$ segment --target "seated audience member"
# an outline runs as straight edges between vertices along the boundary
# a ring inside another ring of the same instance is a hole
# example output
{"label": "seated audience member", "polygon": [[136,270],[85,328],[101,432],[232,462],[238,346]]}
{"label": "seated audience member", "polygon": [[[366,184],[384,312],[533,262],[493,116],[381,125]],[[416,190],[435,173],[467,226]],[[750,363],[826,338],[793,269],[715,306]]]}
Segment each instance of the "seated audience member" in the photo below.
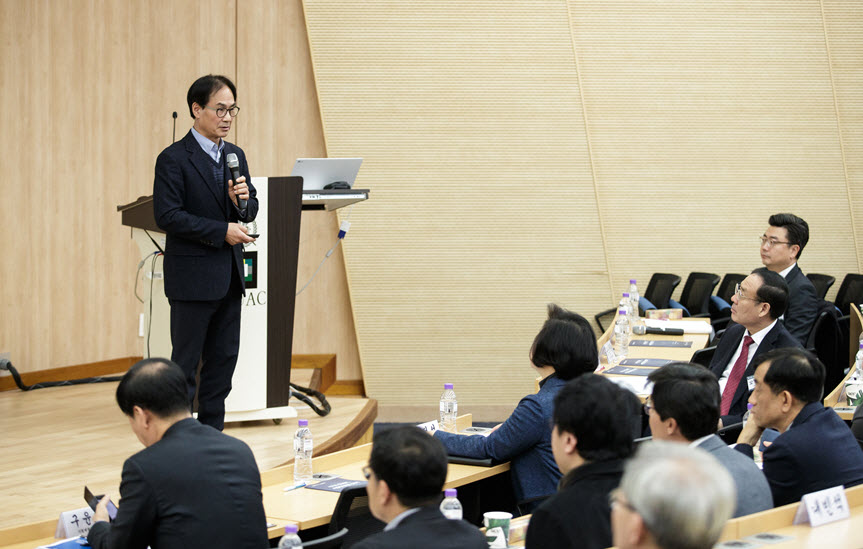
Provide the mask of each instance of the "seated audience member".
{"label": "seated audience member", "polygon": [[781,433],[763,453],[763,470],[771,488],[775,505],[779,506],[798,501],[805,494],[840,485],[848,487],[863,483],[863,452],[848,427],[832,409],[826,408],[820,403],[825,373],[823,364],[809,352],[791,348],[775,350],[761,357],[755,369],[755,388],[749,400],[753,405],[750,416],[738,439],[737,449],[750,456],[765,428],[774,428]]}
{"label": "seated audience member", "polygon": [[719,342],[709,367],[718,379],[721,396],[720,409],[721,426],[728,426],[742,421],[742,416],[747,410],[747,400],[749,396],[754,372],[751,365],[754,358],[776,348],[800,346],[799,342],[789,334],[778,318],[785,312],[789,288],[781,276],[762,267],[754,271],[740,283],[732,297],[731,320],[737,324],[729,327]]}
{"label": "seated audience member", "polygon": [[788,213],[772,214],[768,220],[769,226],[762,236],[760,252],[762,263],[768,269],[781,275],[785,280],[789,288],[788,305],[782,321],[789,333],[803,345],[807,344],[808,337],[816,319],[820,302],[813,284],[802,272],[797,263],[809,238],[809,226],[801,217]]}
{"label": "seated audience member", "polygon": [[624,459],[629,457],[633,451],[632,422],[641,422],[641,417],[626,412],[630,401],[627,390],[618,386],[606,378],[593,374],[585,374],[567,383],[560,391],[555,399],[551,445],[557,465],[564,474],[559,484],[559,491],[540,505],[532,514],[526,539],[525,547],[539,549],[556,547],[605,548],[611,546],[612,542],[608,494],[618,486],[623,473]]}
{"label": "seated audience member", "polygon": [[754,461],[729,447],[715,434],[719,415],[720,396],[716,377],[703,367],[687,363],[672,363],[652,372],[647,379],[653,383],[652,394],[645,406],[648,411],[650,428],[654,439],[683,443],[708,451],[729,472],[734,480],[737,495],[734,517],[741,516],[773,508],[771,491],[766,479]]}
{"label": "seated audience member", "polygon": [[176,549],[224,547],[265,548],[269,546],[261,489],[261,477],[252,452],[246,444],[196,420],[191,416],[187,384],[183,371],[170,360],[154,358],[138,362],[124,375],[116,390],[116,398],[120,408],[129,418],[132,430],[146,448],[126,460],[122,473],[119,510],[114,523],[109,523],[107,509],[108,496],[103,497],[97,506],[88,540],[92,548],[141,548]]}
{"label": "seated audience member", "polygon": [[661,441],[651,441],[641,445],[635,457],[627,465],[619,488],[613,491],[611,496],[612,508],[611,515],[614,545],[619,549],[650,548],[677,549],[708,549],[714,546],[734,508],[734,484],[727,471],[709,454],[700,449]]}
{"label": "seated audience member", "polygon": [[512,415],[488,436],[477,435],[469,436],[438,431],[433,434],[442,442],[450,454],[475,458],[490,458],[501,462],[510,461],[516,501],[522,512],[528,513],[543,499],[554,493],[561,474],[555,463],[551,447],[551,421],[554,398],[567,381],[585,373],[592,373],[599,363],[595,337],[589,322],[581,316],[549,304],[548,318],[533,343],[530,353],[531,362],[542,378],[539,392],[522,398]]}
{"label": "seated audience member", "polygon": [[352,546],[356,549],[400,548],[423,549],[487,549],[488,545],[483,534],[477,528],[465,521],[448,519],[440,512],[439,505],[447,471],[447,456],[442,444],[415,426],[400,426],[380,432],[375,436],[368,465],[363,471],[368,481],[367,489],[370,509],[375,517],[387,524],[383,531],[368,537]]}

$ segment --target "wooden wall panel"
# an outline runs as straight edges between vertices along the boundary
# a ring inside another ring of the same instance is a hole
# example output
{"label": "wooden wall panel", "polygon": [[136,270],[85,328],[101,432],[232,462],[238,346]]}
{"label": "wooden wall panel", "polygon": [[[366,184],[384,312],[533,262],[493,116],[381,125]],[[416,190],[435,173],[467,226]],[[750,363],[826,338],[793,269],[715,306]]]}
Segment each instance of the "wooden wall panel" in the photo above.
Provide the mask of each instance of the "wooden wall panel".
{"label": "wooden wall panel", "polygon": [[545,317],[545,304],[553,301],[578,310],[600,310],[609,292],[566,8],[562,2],[400,2],[304,2],[329,156],[364,156],[358,185],[372,189],[371,201],[353,210],[352,238],[344,244],[368,395],[391,405],[426,404],[433,418],[443,382],[452,381],[466,406],[514,402],[534,376],[526,355]]}
{"label": "wooden wall panel", "polygon": [[304,0],[328,154],[366,156],[362,177],[374,191],[374,202],[355,212],[354,239],[345,250],[367,387],[384,407],[433,405],[443,381],[454,381],[468,407],[513,403],[525,388],[527,349],[548,301],[558,301],[589,316],[615,303],[629,276],[638,276],[643,290],[652,272],[746,272],[760,265],[757,241],[771,213],[790,210],[808,219],[813,234],[800,264],[804,271],[843,275],[861,268],[854,231],[863,198],[858,172],[860,117],[861,4],[848,2],[696,1],[398,2],[343,2]]}

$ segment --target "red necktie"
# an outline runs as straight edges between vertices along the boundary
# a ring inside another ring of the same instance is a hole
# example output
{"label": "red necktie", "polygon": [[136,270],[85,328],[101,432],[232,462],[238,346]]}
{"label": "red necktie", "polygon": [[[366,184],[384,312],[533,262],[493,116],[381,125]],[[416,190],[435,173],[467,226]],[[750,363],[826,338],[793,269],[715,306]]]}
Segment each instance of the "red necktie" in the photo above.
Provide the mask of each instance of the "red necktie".
{"label": "red necktie", "polygon": [[745,371],[747,365],[749,350],[749,346],[755,341],[747,334],[743,340],[743,345],[739,357],[735,362],[729,375],[721,400],[720,415],[728,415],[732,401]]}

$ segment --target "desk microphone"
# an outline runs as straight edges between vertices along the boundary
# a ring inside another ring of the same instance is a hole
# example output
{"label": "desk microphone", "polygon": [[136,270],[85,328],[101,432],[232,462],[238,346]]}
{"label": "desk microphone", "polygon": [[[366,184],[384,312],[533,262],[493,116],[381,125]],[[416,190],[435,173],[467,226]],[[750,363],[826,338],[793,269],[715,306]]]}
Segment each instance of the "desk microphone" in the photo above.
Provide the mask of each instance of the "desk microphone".
{"label": "desk microphone", "polygon": [[173,120],[173,125],[172,142],[173,144],[176,140],[176,123],[178,115],[176,111],[175,110],[172,114]]}
{"label": "desk microphone", "polygon": [[661,328],[647,327],[646,332],[647,334],[660,335],[669,335],[680,336],[684,335],[684,330],[680,328]]}
{"label": "desk microphone", "polygon": [[[233,182],[236,183],[240,175],[238,158],[235,153],[229,153],[226,158],[228,166],[231,172]],[[237,197],[238,210],[244,211],[247,206],[247,200]]]}

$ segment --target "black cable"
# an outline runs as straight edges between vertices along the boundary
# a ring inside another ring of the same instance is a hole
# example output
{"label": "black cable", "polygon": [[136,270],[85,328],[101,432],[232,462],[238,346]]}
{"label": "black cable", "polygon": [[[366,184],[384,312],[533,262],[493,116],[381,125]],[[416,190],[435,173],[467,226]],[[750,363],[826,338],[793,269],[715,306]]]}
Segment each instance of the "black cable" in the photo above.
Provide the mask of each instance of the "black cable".
{"label": "black cable", "polygon": [[[322,417],[328,415],[331,411],[331,407],[324,394],[315,390],[290,383],[290,387],[301,392],[291,391],[291,395],[306,404],[317,414]],[[319,408],[307,395],[310,395],[319,400],[323,408],[324,409]]]}
{"label": "black cable", "polygon": [[157,253],[154,253],[151,263],[150,283],[149,304],[149,314],[147,330],[147,358],[151,358],[150,345],[150,337],[152,325],[153,290],[153,283],[155,268],[155,264],[157,257],[161,254]]}
{"label": "black cable", "polygon": [[120,381],[122,376],[95,377],[71,380],[38,383],[31,385],[25,385],[22,381],[20,375],[14,367],[9,361],[0,361],[0,369],[7,369],[11,374],[15,383],[20,390],[24,391],[28,391],[37,389],[50,387],[67,386],[105,382]]}

